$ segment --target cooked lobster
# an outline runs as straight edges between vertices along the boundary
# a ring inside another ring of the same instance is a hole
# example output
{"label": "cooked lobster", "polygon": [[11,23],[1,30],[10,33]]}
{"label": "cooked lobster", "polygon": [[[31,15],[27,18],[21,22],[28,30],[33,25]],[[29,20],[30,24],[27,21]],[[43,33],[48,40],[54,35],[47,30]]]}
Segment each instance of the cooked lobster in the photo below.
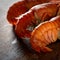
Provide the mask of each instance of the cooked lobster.
{"label": "cooked lobster", "polygon": [[56,16],[57,10],[58,12],[58,8],[57,4],[51,3],[43,3],[45,4],[40,4],[33,7],[27,12],[18,17],[15,18],[18,20],[18,21],[15,28],[15,31],[18,36],[23,39],[27,38],[31,36],[31,33],[32,31],[35,27],[36,26],[41,22],[49,19],[54,16]]}
{"label": "cooked lobster", "polygon": [[8,21],[12,24],[15,25],[17,21],[16,17],[17,17],[26,12],[33,6],[39,4],[47,2],[49,2],[49,0],[20,0],[20,1],[15,3],[9,8],[7,16]]}
{"label": "cooked lobster", "polygon": [[32,46],[33,49],[38,52],[42,51],[45,52],[49,52],[53,50],[49,48],[46,46],[56,41],[58,37],[59,40],[60,38],[60,16],[57,16],[53,18],[48,21],[46,21],[42,23],[41,23],[36,27],[35,28],[32,32],[30,42]]}
{"label": "cooked lobster", "polygon": [[[48,48],[47,45],[51,43],[56,41],[58,37],[60,40],[59,36],[60,37],[59,33],[60,35],[60,22],[59,24],[60,20],[60,16],[58,16],[57,15],[60,15],[60,1],[55,2],[55,0],[51,2],[47,3],[44,3],[42,2],[44,1],[37,0],[33,1],[35,0],[23,0],[23,1],[16,3],[12,6],[10,8],[8,12],[7,17],[8,21],[13,25],[15,25],[15,31],[18,36],[23,39],[30,38],[30,42],[33,49],[38,52],[43,51],[43,52],[52,51],[52,49]],[[43,3],[43,4],[40,4],[38,3]],[[36,4],[38,4],[40,5],[36,5]],[[54,17],[56,16],[57,16],[58,17]],[[43,0],[45,1],[47,0]],[[36,6],[34,6],[35,4]],[[33,3],[34,2],[36,3]],[[55,18],[52,18],[53,17]]]}

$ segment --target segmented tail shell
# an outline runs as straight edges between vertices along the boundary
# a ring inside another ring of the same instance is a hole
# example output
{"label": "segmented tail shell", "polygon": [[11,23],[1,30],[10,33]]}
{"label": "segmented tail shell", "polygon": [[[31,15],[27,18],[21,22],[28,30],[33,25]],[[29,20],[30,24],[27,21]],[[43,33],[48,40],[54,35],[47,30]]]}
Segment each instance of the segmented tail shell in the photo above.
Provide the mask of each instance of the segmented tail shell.
{"label": "segmented tail shell", "polygon": [[58,36],[58,29],[60,29],[60,16],[56,16],[58,17],[55,17],[48,21],[42,23],[37,26],[33,31],[31,35],[30,43],[31,43],[33,49],[38,52],[43,51],[43,52],[52,51],[50,48],[46,47],[48,45],[51,43],[55,42],[57,40]]}

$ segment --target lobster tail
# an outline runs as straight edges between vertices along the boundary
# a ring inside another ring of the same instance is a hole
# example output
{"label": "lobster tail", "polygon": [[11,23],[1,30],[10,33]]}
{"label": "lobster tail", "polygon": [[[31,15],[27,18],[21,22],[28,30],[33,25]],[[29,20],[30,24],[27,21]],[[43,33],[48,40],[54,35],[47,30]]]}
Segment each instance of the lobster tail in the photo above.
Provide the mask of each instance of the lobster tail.
{"label": "lobster tail", "polygon": [[[60,20],[60,16],[56,16],[58,17],[55,17],[50,20],[39,24],[33,31],[31,35],[30,43],[31,43],[33,49],[34,47],[34,50],[39,52],[39,51],[40,50],[44,51],[42,52],[52,51],[50,48],[46,47],[48,45],[56,41],[58,37],[59,35],[60,37],[60,34],[58,34],[60,31],[60,22],[59,24]],[[38,51],[38,46],[39,48],[39,49]],[[59,32],[58,30],[59,28]]]}

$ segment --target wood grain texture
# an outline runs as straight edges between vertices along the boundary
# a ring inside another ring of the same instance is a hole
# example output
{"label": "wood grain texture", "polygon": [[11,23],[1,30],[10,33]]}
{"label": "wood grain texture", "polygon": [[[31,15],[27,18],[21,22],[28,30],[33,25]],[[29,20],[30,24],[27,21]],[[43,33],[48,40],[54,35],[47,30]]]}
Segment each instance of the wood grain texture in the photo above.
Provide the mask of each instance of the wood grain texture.
{"label": "wood grain texture", "polygon": [[[7,11],[9,7],[12,3],[16,1],[17,0],[12,1],[8,0],[0,0],[0,60],[60,60],[60,41],[58,41],[55,43],[48,46],[50,47],[54,50],[52,52],[48,53],[42,53],[42,52],[39,54],[33,51],[30,50],[32,49],[28,49],[31,47],[27,46],[28,45],[25,40],[23,44],[23,40],[22,40],[18,38],[17,37],[14,32],[13,28],[14,27],[10,25],[7,21],[6,17]],[[20,40],[21,40],[21,41],[20,42]],[[24,43],[25,43],[25,44],[24,45]],[[27,44],[27,45],[26,46],[26,44]]]}

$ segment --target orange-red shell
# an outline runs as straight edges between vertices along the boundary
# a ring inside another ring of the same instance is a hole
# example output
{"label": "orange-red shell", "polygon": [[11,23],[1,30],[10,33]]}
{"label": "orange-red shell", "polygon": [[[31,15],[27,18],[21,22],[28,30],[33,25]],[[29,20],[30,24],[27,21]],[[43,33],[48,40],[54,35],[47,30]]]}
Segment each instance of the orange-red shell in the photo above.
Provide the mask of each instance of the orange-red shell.
{"label": "orange-red shell", "polygon": [[[42,21],[47,20],[52,17],[55,16],[58,9],[57,4],[50,3],[46,3],[44,4],[40,4],[33,7],[27,12],[16,18],[18,21],[16,25],[15,30],[16,33],[20,38],[25,37],[23,38],[27,37],[28,34],[30,37],[31,31]],[[27,28],[31,28],[29,27],[34,28],[31,30],[30,30]],[[47,18],[47,16],[48,16],[48,17]]]}
{"label": "orange-red shell", "polygon": [[51,51],[51,49],[45,46],[47,46],[47,45],[56,41],[58,37],[58,29],[60,29],[60,16],[56,16],[58,17],[55,17],[48,21],[44,22],[40,24],[36,27],[35,28],[32,33],[31,36],[30,42],[32,46],[32,48],[38,52],[43,51],[44,52]]}
{"label": "orange-red shell", "polygon": [[12,5],[9,9],[7,15],[7,19],[12,25],[16,25],[17,19],[15,19],[15,18],[28,11],[32,6],[46,2],[49,2],[49,0],[21,0],[17,2]]}

